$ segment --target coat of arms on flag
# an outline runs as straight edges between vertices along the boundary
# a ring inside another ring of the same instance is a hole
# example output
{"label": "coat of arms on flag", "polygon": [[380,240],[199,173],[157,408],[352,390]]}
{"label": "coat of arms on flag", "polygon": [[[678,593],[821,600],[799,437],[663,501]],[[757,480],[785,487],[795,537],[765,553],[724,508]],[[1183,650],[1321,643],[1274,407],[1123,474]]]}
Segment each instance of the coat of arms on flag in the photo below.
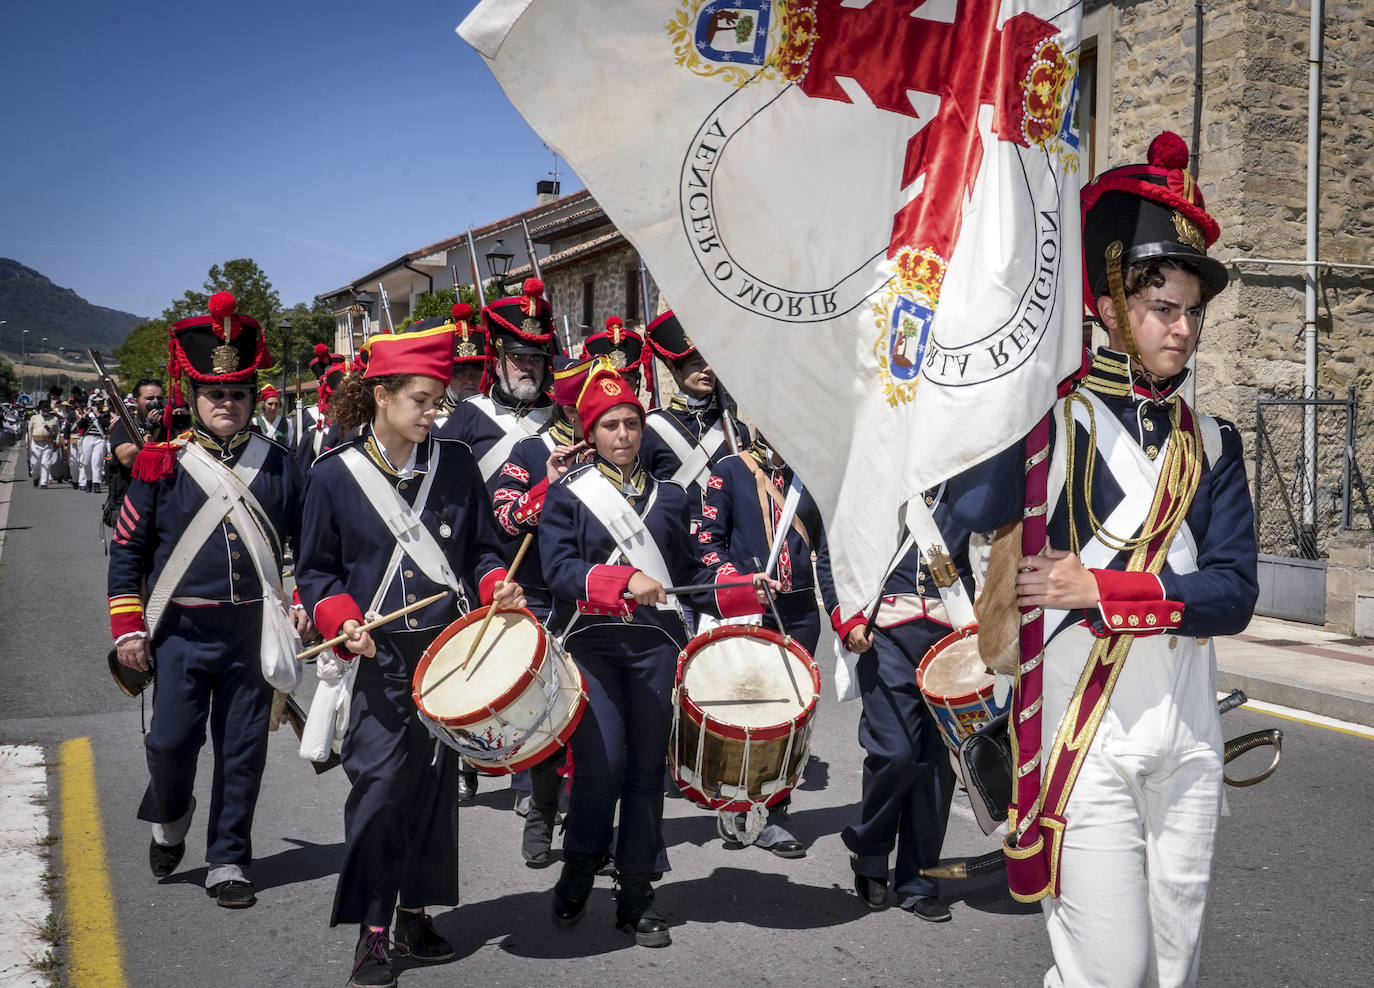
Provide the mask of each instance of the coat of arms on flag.
{"label": "coat of arms on flag", "polygon": [[[908,498],[1015,442],[1052,403],[1055,385],[1078,364],[1081,313],[1076,111],[1080,7],[1035,0],[612,0],[576,5],[546,0],[484,0],[459,29],[483,55],[513,103],[548,144],[568,159],[616,225],[637,247],[672,306],[739,403],[804,476],[828,516],[836,574],[845,606],[861,606],[897,543],[896,511]],[[550,86],[546,66],[557,63],[559,84]]]}

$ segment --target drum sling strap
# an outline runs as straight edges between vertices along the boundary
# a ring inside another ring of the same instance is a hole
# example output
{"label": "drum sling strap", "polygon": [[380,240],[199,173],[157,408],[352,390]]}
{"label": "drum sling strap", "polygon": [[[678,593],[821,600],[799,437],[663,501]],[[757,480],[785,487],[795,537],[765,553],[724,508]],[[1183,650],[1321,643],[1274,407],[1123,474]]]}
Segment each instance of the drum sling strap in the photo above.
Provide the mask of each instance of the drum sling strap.
{"label": "drum sling strap", "polygon": [[[1089,568],[1101,568],[1118,552],[1130,550],[1126,571],[1158,574],[1174,557],[1177,541],[1180,572],[1197,569],[1191,536],[1176,538],[1186,527],[1183,521],[1200,481],[1205,433],[1187,405],[1178,401],[1174,422],[1159,462],[1149,460],[1115,415],[1085,388],[1064,399],[1064,485],[1069,513],[1069,530],[1074,541],[1074,435],[1077,422],[1086,425],[1094,444],[1088,463],[1101,452],[1113,473],[1124,480],[1125,497],[1103,524],[1091,519],[1094,535],[1089,545],[1069,547]],[[1060,896],[1060,860],[1067,820],[1065,812],[1077,778],[1136,636],[1123,633],[1095,639],[1044,764],[1038,796],[1024,812],[1014,804],[1009,811],[1009,834],[1003,845],[1013,897],[1024,902]],[[1012,749],[1017,779],[1039,769],[1043,750],[1020,752],[1016,732],[1012,732]],[[1019,689],[1011,713],[1020,720],[1039,711],[1044,697],[1021,696]],[[1144,476],[1154,475],[1153,485],[1122,474],[1127,455]],[[1028,847],[1019,843],[1033,823],[1039,832]],[[1084,477],[1085,502],[1091,511],[1091,489]],[[1114,534],[1124,531],[1141,533],[1125,540]],[[1132,521],[1144,518],[1139,528]]]}
{"label": "drum sling strap", "polygon": [[532,412],[523,416],[510,409],[499,407],[486,395],[469,400],[502,430],[502,436],[478,459],[478,467],[485,483],[489,481],[507,461],[518,442],[532,436],[541,435],[550,451],[555,445],[546,428],[547,423],[531,421]]}
{"label": "drum sling strap", "polygon": [[[796,513],[802,491],[802,486],[799,476],[794,472],[785,500],[750,452],[746,451],[740,454],[755,479],[769,552],[765,573],[772,574],[787,538],[775,539],[776,529],[787,531],[789,527],[799,535],[808,550],[812,547],[810,535]],[[779,507],[780,515],[775,526],[770,503]]]}
{"label": "drum sling strap", "polygon": [[664,441],[679,461],[680,465],[670,479],[681,486],[689,488],[694,485],[704,488],[710,476],[710,461],[725,441],[723,417],[714,424],[699,441],[692,441],[678,429],[672,416],[665,412],[660,415],[652,415],[647,418],[648,424]]}

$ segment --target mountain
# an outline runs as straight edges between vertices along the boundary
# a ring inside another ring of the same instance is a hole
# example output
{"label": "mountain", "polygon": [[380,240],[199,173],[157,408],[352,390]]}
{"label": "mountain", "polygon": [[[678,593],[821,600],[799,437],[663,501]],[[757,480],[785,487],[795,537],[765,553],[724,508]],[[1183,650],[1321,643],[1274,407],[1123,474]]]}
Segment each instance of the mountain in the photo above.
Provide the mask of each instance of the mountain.
{"label": "mountain", "polygon": [[61,346],[70,350],[91,347],[108,352],[123,343],[135,325],[145,321],[145,317],[92,304],[83,299],[72,290],[58,286],[39,272],[8,258],[0,258],[0,317],[6,321],[0,329],[0,339],[6,352],[16,355],[23,351],[22,330],[29,330],[29,350],[34,352],[41,337],[47,337],[49,351]]}

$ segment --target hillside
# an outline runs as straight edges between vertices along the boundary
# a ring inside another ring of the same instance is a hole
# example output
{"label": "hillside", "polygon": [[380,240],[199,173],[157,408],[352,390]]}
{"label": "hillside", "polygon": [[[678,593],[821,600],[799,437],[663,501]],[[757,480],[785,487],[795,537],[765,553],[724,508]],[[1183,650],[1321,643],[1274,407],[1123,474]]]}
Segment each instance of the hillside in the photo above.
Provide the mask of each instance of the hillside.
{"label": "hillside", "polygon": [[47,337],[49,351],[55,351],[59,346],[80,351],[90,346],[108,353],[122,343],[134,326],[144,321],[144,317],[92,304],[83,299],[72,290],[58,286],[42,274],[9,258],[0,258],[0,317],[6,321],[0,329],[0,343],[6,353],[17,355],[23,351],[22,330],[29,330],[28,344],[31,353],[37,348],[39,339]]}

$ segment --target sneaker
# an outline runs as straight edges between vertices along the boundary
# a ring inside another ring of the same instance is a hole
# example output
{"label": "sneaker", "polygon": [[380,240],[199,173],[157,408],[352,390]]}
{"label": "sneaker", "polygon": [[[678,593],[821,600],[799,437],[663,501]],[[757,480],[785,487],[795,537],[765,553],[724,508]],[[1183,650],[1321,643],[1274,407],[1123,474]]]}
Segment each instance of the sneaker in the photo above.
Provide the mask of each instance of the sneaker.
{"label": "sneaker", "polygon": [[387,930],[383,929],[373,929],[365,925],[361,929],[358,943],[355,949],[354,965],[350,980],[350,988],[394,988],[396,980],[388,950]]}
{"label": "sneaker", "polygon": [[411,959],[421,963],[438,963],[451,960],[457,955],[450,943],[435,930],[431,917],[425,912],[414,913],[397,908],[394,930],[394,942],[397,948],[407,954]]}

